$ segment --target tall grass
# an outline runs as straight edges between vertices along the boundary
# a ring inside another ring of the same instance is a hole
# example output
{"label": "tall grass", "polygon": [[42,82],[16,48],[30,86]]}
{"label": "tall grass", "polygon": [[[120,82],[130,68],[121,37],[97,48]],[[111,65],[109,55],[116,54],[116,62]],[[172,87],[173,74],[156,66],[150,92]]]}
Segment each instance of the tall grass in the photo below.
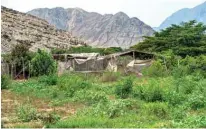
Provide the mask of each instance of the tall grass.
{"label": "tall grass", "polygon": [[58,120],[53,123],[47,123],[47,127],[66,127],[64,128],[73,127],[109,127],[147,127],[145,128],[154,127],[204,127],[205,117],[204,117],[206,105],[206,94],[205,96],[206,88],[206,79],[196,76],[190,75],[184,76],[178,79],[171,76],[161,78],[157,77],[149,77],[142,78],[119,76],[117,80],[115,81],[105,83],[101,81],[102,76],[79,74],[69,73],[71,74],[65,74],[54,79],[57,81],[49,80],[50,76],[45,76],[30,79],[24,82],[13,82],[9,88],[13,91],[21,95],[38,97],[38,98],[50,100],[52,106],[60,106],[70,102],[77,102],[86,105],[86,107],[78,111],[76,115],[71,116],[65,120]]}

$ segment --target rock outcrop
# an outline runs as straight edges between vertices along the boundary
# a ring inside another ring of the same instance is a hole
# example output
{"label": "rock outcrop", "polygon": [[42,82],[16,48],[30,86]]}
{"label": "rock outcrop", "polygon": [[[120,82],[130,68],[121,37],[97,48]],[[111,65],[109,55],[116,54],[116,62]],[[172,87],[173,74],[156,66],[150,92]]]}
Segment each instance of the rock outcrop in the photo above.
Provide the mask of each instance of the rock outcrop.
{"label": "rock outcrop", "polygon": [[29,45],[31,51],[36,51],[38,48],[43,49],[49,50],[52,48],[68,48],[72,46],[81,45],[85,44],[77,38],[73,37],[72,37],[70,33],[64,30],[59,30],[54,27],[44,20],[31,15],[19,12],[5,7],[1,7],[1,52],[3,53],[7,53],[11,51],[11,50],[16,44],[21,43]]}
{"label": "rock outcrop", "polygon": [[77,36],[86,41],[88,45],[99,47],[118,47],[127,48],[141,41],[142,41],[144,36],[152,36],[154,32],[154,30],[149,26],[144,23],[137,18],[132,18],[128,17],[125,13],[121,12],[115,14],[115,15],[111,14],[107,14],[103,15],[93,12],[88,12],[82,9],[78,8],[72,8],[66,9],[58,7],[57,8],[49,9],[47,8],[35,9],[27,13],[46,20],[51,24],[56,26],[57,28],[67,30],[73,34],[71,35]]}

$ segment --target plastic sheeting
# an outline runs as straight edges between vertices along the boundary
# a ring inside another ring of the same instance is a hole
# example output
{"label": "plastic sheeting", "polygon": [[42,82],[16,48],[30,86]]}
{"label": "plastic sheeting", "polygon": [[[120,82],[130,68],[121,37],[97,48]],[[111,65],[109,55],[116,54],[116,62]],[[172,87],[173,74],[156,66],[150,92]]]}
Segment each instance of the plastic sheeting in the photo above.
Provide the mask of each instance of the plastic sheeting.
{"label": "plastic sheeting", "polygon": [[127,66],[127,70],[129,71],[136,72],[141,72],[142,69],[150,66],[152,62],[152,60],[135,60],[131,61]]}

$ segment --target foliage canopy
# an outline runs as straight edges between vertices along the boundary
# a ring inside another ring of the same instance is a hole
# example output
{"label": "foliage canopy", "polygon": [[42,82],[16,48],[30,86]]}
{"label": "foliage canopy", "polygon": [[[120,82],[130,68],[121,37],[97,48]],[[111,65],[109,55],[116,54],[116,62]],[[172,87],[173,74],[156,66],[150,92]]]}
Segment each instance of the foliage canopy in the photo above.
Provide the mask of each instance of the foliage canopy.
{"label": "foliage canopy", "polygon": [[182,57],[186,57],[187,55],[192,56],[198,56],[202,54],[206,54],[206,34],[205,36],[206,26],[202,24],[204,23],[198,23],[194,20],[192,21],[186,22],[179,25],[172,25],[172,26],[160,31],[161,32],[155,32],[154,37],[145,37],[146,39],[141,43],[132,47],[138,50],[145,51],[160,53],[166,53],[170,51],[174,54]]}

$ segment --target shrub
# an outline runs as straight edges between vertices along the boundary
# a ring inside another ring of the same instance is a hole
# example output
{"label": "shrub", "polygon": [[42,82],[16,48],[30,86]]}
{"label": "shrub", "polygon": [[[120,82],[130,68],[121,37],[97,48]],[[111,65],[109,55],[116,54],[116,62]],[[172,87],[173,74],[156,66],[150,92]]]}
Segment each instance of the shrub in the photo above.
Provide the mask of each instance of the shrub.
{"label": "shrub", "polygon": [[114,100],[110,100],[102,102],[103,101],[96,103],[98,104],[93,105],[88,111],[84,112],[82,113],[84,113],[95,116],[104,116],[110,118],[114,118],[122,116],[126,114],[130,111],[132,111],[132,110],[137,108],[140,105],[137,105],[137,101],[133,101],[128,99],[118,99]]}
{"label": "shrub", "polygon": [[18,107],[16,112],[19,119],[23,122],[28,122],[32,120],[36,120],[37,118],[37,110],[30,105],[26,104],[27,105],[21,105]]}
{"label": "shrub", "polygon": [[99,92],[101,91],[96,92],[89,90],[79,90],[75,92],[74,96],[74,100],[77,101],[81,101],[85,102],[90,105],[93,104],[95,104],[101,102],[103,103],[108,101],[108,99],[105,93],[103,92]]}
{"label": "shrub", "polygon": [[188,102],[187,102],[189,107],[190,107],[195,110],[202,108],[206,106],[206,96],[203,94],[199,94],[198,92],[194,92],[191,96],[188,97]]}
{"label": "shrub", "polygon": [[1,89],[7,89],[10,83],[10,78],[6,75],[1,75]]}
{"label": "shrub", "polygon": [[177,128],[205,128],[206,126],[206,119],[205,115],[201,115],[197,116],[190,116],[185,118],[180,121],[176,122],[177,121],[173,122],[172,127]]}
{"label": "shrub", "polygon": [[165,92],[156,81],[151,81],[154,83],[150,84],[150,83],[146,85],[140,86],[135,86],[133,94],[134,97],[144,100],[149,101],[147,102],[163,101],[165,100]]}
{"label": "shrub", "polygon": [[146,68],[143,69],[143,74],[146,75],[156,77],[162,77],[168,75],[165,65],[164,67],[163,64],[158,60],[159,61],[154,61],[150,67]]}
{"label": "shrub", "polygon": [[66,74],[60,77],[59,78],[58,82],[58,86],[60,90],[64,90],[65,91],[65,95],[68,97],[73,97],[75,93],[76,92],[86,88],[88,88],[92,85],[88,80],[84,80],[83,77],[82,77],[78,75],[70,74]]}
{"label": "shrub", "polygon": [[39,82],[42,83],[46,84],[47,85],[56,85],[57,83],[57,77],[58,79],[57,75],[47,75],[49,76],[43,75],[45,76],[41,76],[39,79]]}
{"label": "shrub", "polygon": [[199,55],[201,56],[193,57],[187,56],[187,57],[181,60],[181,62],[180,62],[183,67],[187,68],[189,72],[187,73],[199,73],[204,76],[206,75],[205,72],[206,74],[205,70],[206,72],[206,66],[205,68],[206,64],[206,56],[204,55]]}
{"label": "shrub", "polygon": [[190,76],[186,76],[186,77],[183,78],[183,77],[176,78],[175,76],[174,81],[174,85],[176,88],[176,92],[180,93],[178,92],[185,94],[189,94],[193,92],[196,88],[197,86],[197,82],[192,79],[194,78]]}
{"label": "shrub", "polygon": [[153,114],[158,117],[161,118],[165,119],[166,118],[167,118],[169,114],[168,115],[169,112],[168,107],[166,103],[158,102],[154,102],[156,103],[148,103],[143,106],[143,107],[147,114],[148,112],[150,115]]}
{"label": "shrub", "polygon": [[164,95],[164,93],[161,87],[159,86],[153,86],[155,87],[150,86],[147,93],[147,97],[146,97],[148,101],[154,102],[157,101],[163,101],[164,99],[163,95],[164,97],[163,93]]}
{"label": "shrub", "polygon": [[52,57],[51,55],[46,52],[39,50],[38,51],[34,58],[32,59],[31,64],[31,71],[32,75],[37,76],[44,75],[48,75],[56,73],[57,67],[56,63]]}
{"label": "shrub", "polygon": [[179,121],[183,119],[184,119],[187,114],[186,115],[187,109],[187,107],[183,106],[179,106],[177,107],[173,107],[171,111],[171,115],[174,120]]}
{"label": "shrub", "polygon": [[125,79],[127,80],[123,80],[125,81],[116,86],[115,93],[117,96],[123,99],[127,98],[128,97],[131,92],[132,94],[133,80],[130,78]]}
{"label": "shrub", "polygon": [[186,96],[181,93],[177,93],[176,91],[170,91],[167,95],[167,100],[170,105],[174,106],[182,104],[186,99]]}
{"label": "shrub", "polygon": [[128,100],[114,100],[116,101],[111,101],[107,110],[107,113],[110,119],[111,118],[117,117],[123,115],[127,112],[129,106],[130,108],[131,104]]}

